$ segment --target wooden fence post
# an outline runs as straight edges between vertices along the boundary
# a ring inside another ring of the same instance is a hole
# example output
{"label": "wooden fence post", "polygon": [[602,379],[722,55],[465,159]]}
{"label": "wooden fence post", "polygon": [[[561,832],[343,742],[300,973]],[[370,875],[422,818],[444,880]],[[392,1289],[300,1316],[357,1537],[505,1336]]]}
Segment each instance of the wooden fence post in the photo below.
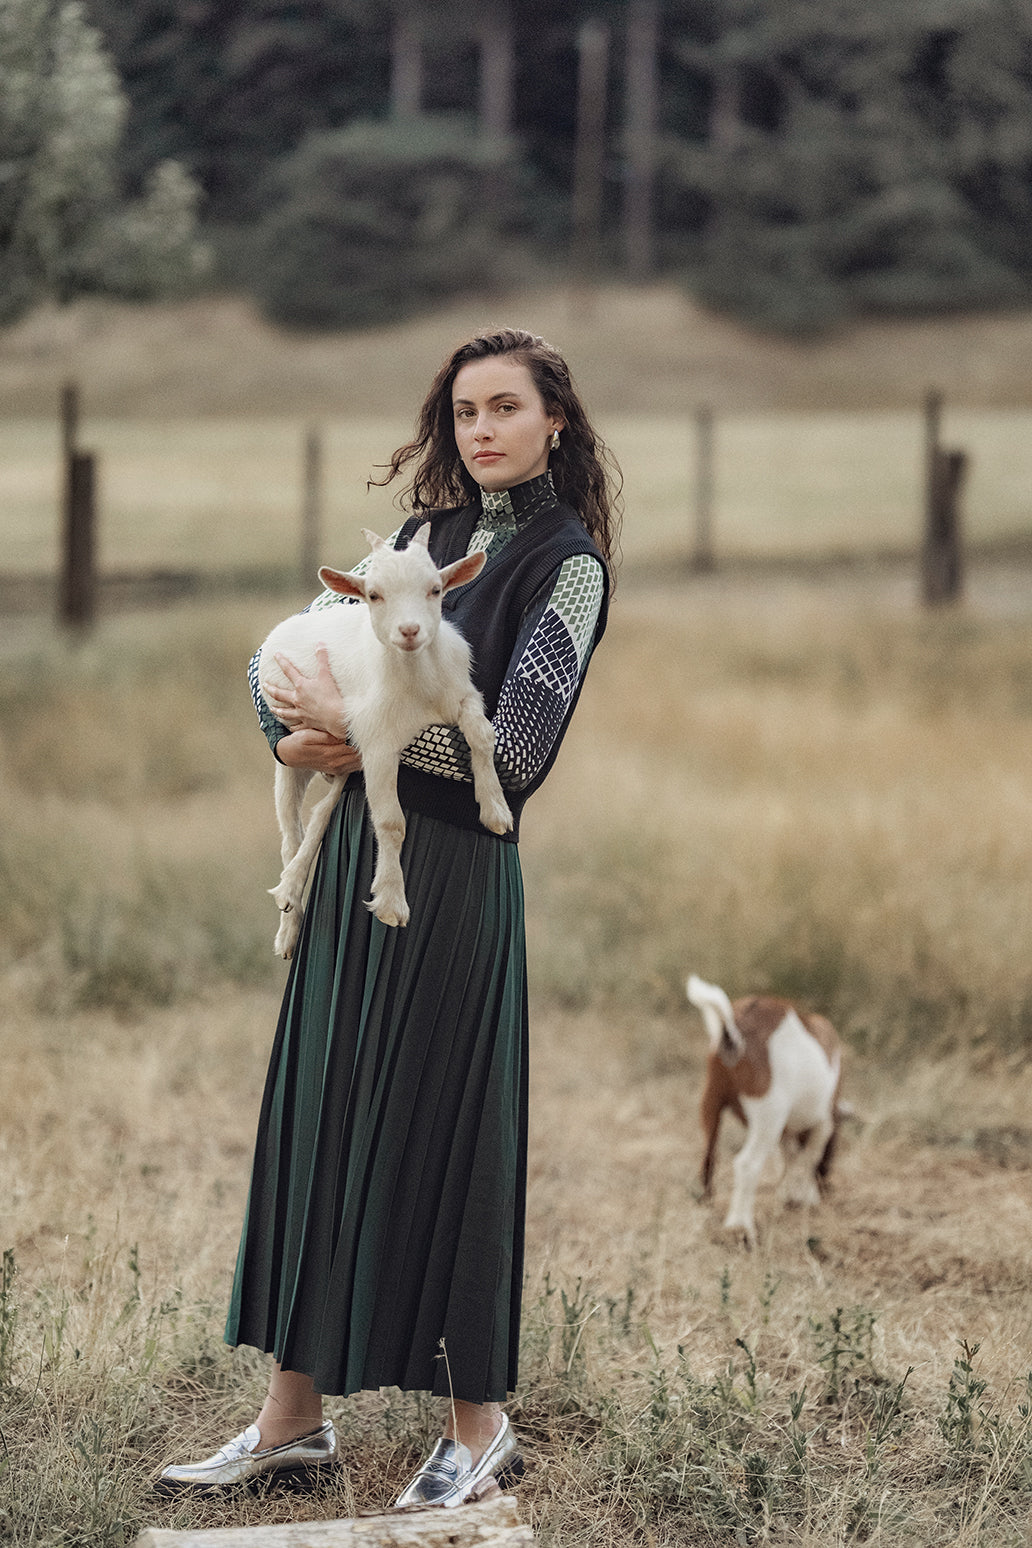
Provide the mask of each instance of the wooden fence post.
{"label": "wooden fence post", "polygon": [[62,453],[65,460],[69,459],[77,446],[79,415],[79,393],[77,383],[67,382],[62,386],[61,401]]}
{"label": "wooden fence post", "polygon": [[323,453],[321,431],[316,427],[309,427],[305,436],[303,456],[301,527],[299,563],[301,585],[312,585],[320,562],[323,491]]}
{"label": "wooden fence post", "polygon": [[713,544],[714,448],[714,417],[712,407],[702,404],[695,410],[695,482],[694,547],[690,562],[692,569],[698,572],[712,571],[715,567]]}
{"label": "wooden fence post", "polygon": [[530,1526],[522,1523],[513,1497],[501,1496],[453,1509],[430,1508],[405,1510],[334,1521],[288,1522],[247,1527],[175,1529],[148,1528],[136,1538],[130,1548],[533,1548],[534,1535]]}
{"label": "wooden fence post", "polygon": [[79,399],[76,383],[66,383],[62,391],[61,403],[63,476],[62,487],[63,520],[62,543],[62,564],[58,600],[59,620],[66,627],[82,632],[93,625],[96,609],[96,565],[95,542],[96,494],[96,459],[94,453],[81,451],[77,447]]}
{"label": "wooden fence post", "polygon": [[933,606],[957,600],[963,590],[963,550],[960,499],[969,459],[965,451],[944,449],[940,443],[942,396],[931,390],[925,400],[925,517],[921,559],[922,598],[926,605]]}
{"label": "wooden fence post", "polygon": [[923,597],[926,604],[935,605],[958,600],[963,590],[963,560],[960,506],[960,496],[968,464],[967,454],[963,451],[938,448],[932,472],[929,521],[923,557]]}

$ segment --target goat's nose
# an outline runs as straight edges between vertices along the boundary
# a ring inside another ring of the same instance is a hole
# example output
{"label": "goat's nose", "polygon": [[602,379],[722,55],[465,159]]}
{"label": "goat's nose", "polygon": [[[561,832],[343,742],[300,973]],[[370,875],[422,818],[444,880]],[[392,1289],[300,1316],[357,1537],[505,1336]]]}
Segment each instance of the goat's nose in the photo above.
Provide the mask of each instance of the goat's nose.
{"label": "goat's nose", "polygon": [[419,634],[421,626],[417,623],[403,623],[399,625],[399,634],[406,639],[415,639]]}

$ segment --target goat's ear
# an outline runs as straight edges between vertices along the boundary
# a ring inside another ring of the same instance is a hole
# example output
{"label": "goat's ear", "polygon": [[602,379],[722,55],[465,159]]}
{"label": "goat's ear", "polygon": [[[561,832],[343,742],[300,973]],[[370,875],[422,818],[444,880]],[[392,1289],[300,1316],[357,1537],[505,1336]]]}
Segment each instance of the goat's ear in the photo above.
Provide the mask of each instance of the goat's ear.
{"label": "goat's ear", "polygon": [[363,534],[370,546],[371,550],[375,551],[385,546],[385,541],[375,533],[368,529],[362,529]]}
{"label": "goat's ear", "polygon": [[445,567],[441,572],[442,585],[445,592],[472,581],[480,572],[486,562],[487,554],[483,551],[477,551]]}
{"label": "goat's ear", "polygon": [[343,572],[327,567],[322,567],[319,571],[319,576],[325,586],[340,595],[351,597],[361,600],[365,598],[365,583],[362,578],[347,572]]}
{"label": "goat's ear", "polygon": [[411,543],[417,543],[424,547],[428,548],[431,526],[430,522],[424,522],[417,530],[411,539]]}

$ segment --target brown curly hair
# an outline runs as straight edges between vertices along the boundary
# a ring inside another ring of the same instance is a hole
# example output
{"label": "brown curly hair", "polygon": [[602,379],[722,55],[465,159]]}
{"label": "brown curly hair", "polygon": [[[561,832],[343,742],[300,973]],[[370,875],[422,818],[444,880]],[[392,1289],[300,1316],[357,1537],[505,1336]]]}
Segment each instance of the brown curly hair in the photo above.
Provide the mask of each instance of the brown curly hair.
{"label": "brown curly hair", "polygon": [[457,371],[468,362],[492,356],[508,356],[527,367],[548,412],[560,415],[565,423],[558,449],[551,453],[549,466],[557,496],[573,508],[613,571],[619,538],[622,477],[618,465],[587,418],[565,361],[545,339],[520,329],[506,328],[480,334],[456,348],[438,371],[417,418],[414,439],[394,451],[383,479],[371,479],[369,484],[386,485],[415,462],[415,470],[398,503],[417,511],[467,506],[480,490],[459,456],[454,430],[452,388]]}

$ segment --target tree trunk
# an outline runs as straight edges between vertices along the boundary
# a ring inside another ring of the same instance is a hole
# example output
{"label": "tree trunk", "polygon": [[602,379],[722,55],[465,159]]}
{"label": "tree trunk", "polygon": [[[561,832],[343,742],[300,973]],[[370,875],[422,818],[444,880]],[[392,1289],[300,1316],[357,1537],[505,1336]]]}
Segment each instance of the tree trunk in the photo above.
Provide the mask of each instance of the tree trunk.
{"label": "tree trunk", "polygon": [[[480,62],[479,120],[483,137],[502,148],[513,134],[515,58],[514,43],[515,35],[512,0],[483,0],[478,9],[478,26]],[[504,224],[505,210],[512,196],[512,188],[507,165],[494,165],[486,171],[484,179],[485,198],[499,226]]]}
{"label": "tree trunk", "polygon": [[630,0],[627,25],[625,136],[626,176],[624,194],[624,244],[626,272],[632,281],[643,281],[654,268],[653,198],[658,110],[659,0]]}
{"label": "tree trunk", "polygon": [[714,149],[725,154],[730,153],[737,146],[741,106],[741,90],[739,73],[734,66],[726,65],[719,72],[714,82],[709,121],[709,140]]}
{"label": "tree trunk", "polygon": [[478,24],[480,47],[480,89],[479,114],[482,133],[489,138],[506,141],[512,133],[513,121],[515,57],[514,52],[514,26],[511,0],[482,0],[478,10]]}
{"label": "tree trunk", "polygon": [[395,0],[391,66],[390,99],[391,116],[396,119],[417,118],[422,111],[422,41],[421,8],[417,0]]}
{"label": "tree trunk", "polygon": [[740,214],[734,189],[735,181],[728,173],[740,140],[741,108],[741,79],[739,71],[734,64],[723,64],[714,79],[709,119],[709,143],[717,158],[716,195],[708,223],[707,234],[712,254],[720,261],[726,261],[733,247]]}
{"label": "tree trunk", "polygon": [[583,25],[578,36],[579,62],[577,114],[572,203],[571,265],[575,284],[584,296],[597,279],[602,206],[602,185],[605,139],[609,32],[605,23],[594,18]]}

